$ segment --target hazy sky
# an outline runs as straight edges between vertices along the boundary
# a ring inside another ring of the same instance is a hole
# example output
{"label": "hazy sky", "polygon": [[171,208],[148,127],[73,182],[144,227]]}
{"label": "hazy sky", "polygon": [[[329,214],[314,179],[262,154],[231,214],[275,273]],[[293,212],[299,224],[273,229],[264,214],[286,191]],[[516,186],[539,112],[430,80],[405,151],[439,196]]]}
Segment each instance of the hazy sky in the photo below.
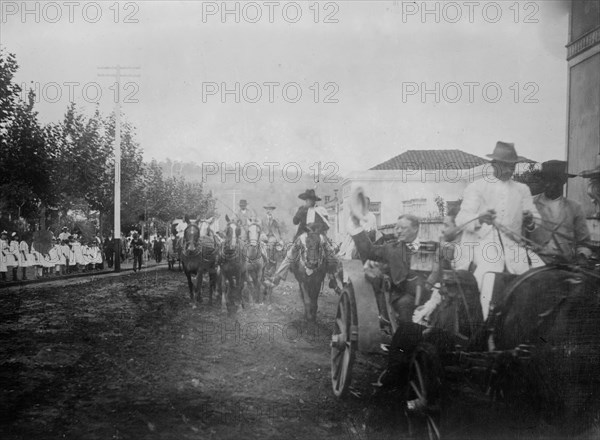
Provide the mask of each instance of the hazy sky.
{"label": "hazy sky", "polygon": [[[139,66],[141,77],[123,80],[136,82],[140,89],[131,97],[140,101],[123,105],[128,119],[135,124],[147,158],[166,158],[204,162],[337,162],[341,172],[366,169],[408,149],[457,148],[480,156],[491,152],[497,140],[515,141],[518,153],[540,161],[565,157],[567,78],[566,48],[568,24],[568,1],[513,2],[477,2],[470,16],[468,2],[456,2],[450,7],[441,2],[350,1],[346,2],[298,2],[299,8],[289,2],[273,2],[273,23],[269,23],[269,5],[259,1],[248,7],[239,2],[240,23],[235,23],[235,16],[207,15],[222,2],[120,2],[75,2],[74,7],[59,1],[50,6],[35,2],[2,2],[1,45],[16,55],[20,66],[17,82],[36,82],[45,92],[38,107],[43,122],[60,120],[68,104],[69,82],[74,82],[74,100],[89,113],[93,111],[94,82],[101,85],[100,107],[105,114],[111,110],[112,96],[109,79],[98,77],[98,66],[116,65]],[[233,93],[223,103],[221,94],[202,96],[208,82],[233,89],[240,82],[239,104]],[[248,102],[256,97],[257,88],[246,84],[259,83],[262,96],[258,103]],[[61,84],[62,99],[53,103],[57,88],[50,83]],[[439,92],[421,96],[422,84],[429,90],[439,86]],[[303,94],[296,104],[285,101],[294,99],[298,86]],[[269,102],[269,82],[274,82],[273,103]],[[422,17],[423,7],[440,12]],[[323,103],[330,94],[339,102]],[[22,16],[24,3],[32,13]],[[494,23],[498,11],[495,5],[500,5],[501,17]],[[493,102],[499,89],[502,95],[498,102]],[[252,24],[259,9],[263,16]],[[297,10],[303,14],[294,24]],[[131,86],[123,95],[134,92]]]}

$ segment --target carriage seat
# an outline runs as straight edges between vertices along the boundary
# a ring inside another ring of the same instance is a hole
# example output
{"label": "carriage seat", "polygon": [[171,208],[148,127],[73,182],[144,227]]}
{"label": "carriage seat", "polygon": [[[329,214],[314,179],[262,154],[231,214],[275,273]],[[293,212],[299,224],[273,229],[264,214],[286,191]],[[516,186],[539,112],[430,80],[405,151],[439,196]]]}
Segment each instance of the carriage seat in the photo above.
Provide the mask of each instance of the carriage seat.
{"label": "carriage seat", "polygon": [[483,312],[484,321],[487,319],[489,311],[493,309],[497,309],[505,300],[506,287],[519,275],[512,274],[510,273],[488,272],[484,274],[480,296]]}

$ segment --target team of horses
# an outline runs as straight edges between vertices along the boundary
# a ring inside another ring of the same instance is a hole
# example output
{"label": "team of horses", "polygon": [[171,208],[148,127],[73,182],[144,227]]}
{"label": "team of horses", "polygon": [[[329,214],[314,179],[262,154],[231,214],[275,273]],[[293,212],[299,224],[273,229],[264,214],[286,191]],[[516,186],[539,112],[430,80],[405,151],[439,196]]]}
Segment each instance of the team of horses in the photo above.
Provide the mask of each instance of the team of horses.
{"label": "team of horses", "polygon": [[[188,282],[190,297],[194,308],[201,301],[203,276],[208,273],[208,304],[212,305],[215,296],[217,305],[221,304],[224,295],[228,313],[234,313],[248,302],[258,303],[271,300],[271,289],[264,284],[265,276],[272,274],[285,253],[285,249],[274,243],[268,245],[261,242],[261,225],[257,223],[241,224],[237,219],[226,216],[226,229],[220,234],[212,229],[213,219],[206,219],[190,222],[183,234],[183,238],[177,241],[176,250]],[[310,251],[301,253],[298,264],[293,264],[291,268],[299,282],[307,319],[316,320],[317,298],[325,275],[323,255],[314,249],[315,238],[309,235]]]}
{"label": "team of horses", "polygon": [[[268,244],[261,242],[261,225],[257,223],[241,224],[237,219],[226,216],[226,227],[222,234],[215,232],[212,227],[213,219],[206,219],[190,222],[183,234],[183,238],[177,241],[175,248],[187,279],[191,301],[194,308],[201,301],[203,276],[208,273],[208,304],[212,305],[215,296],[217,305],[221,305],[224,295],[228,313],[234,313],[248,302],[260,303],[266,300],[270,302],[272,289],[264,283],[265,277],[272,274],[285,255],[286,249],[278,243],[272,242]],[[317,232],[309,231],[302,243],[297,242],[291,245],[299,246],[298,261],[292,263],[290,268],[298,282],[306,320],[312,322],[316,322],[318,296],[321,291],[326,273],[326,257],[321,235]]]}

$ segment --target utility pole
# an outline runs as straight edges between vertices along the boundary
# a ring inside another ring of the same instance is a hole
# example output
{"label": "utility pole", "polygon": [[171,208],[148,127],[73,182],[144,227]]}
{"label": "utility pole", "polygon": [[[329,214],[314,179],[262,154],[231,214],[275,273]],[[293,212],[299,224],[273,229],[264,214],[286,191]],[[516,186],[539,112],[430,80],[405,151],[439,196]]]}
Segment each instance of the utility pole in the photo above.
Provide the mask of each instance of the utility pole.
{"label": "utility pole", "polygon": [[99,76],[116,78],[115,87],[115,137],[114,146],[115,166],[114,189],[114,226],[115,256],[114,260],[115,268],[115,272],[120,272],[121,238],[121,217],[120,213],[121,203],[121,125],[120,116],[121,111],[120,100],[121,78],[126,77],[139,77],[139,74],[124,74],[120,72],[123,70],[139,70],[141,67],[125,67],[119,65],[112,67],[100,67],[97,69],[106,70],[111,70],[115,73],[97,74]]}
{"label": "utility pole", "polygon": [[232,212],[236,213],[236,204],[235,206],[236,199],[236,195],[241,195],[241,191],[234,189],[235,190],[230,190],[226,191],[227,194],[231,194],[232,196]]}

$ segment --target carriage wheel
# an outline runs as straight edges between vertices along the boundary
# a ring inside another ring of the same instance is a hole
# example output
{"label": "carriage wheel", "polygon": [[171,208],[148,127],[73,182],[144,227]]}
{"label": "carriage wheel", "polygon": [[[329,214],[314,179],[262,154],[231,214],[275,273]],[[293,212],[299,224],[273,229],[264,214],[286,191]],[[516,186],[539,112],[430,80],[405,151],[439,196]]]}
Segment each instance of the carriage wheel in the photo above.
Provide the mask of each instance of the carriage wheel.
{"label": "carriage wheel", "polygon": [[431,440],[441,440],[440,422],[441,418],[441,376],[443,372],[435,347],[429,344],[421,344],[416,350],[410,362],[406,398],[405,413],[407,417],[410,435],[419,438],[427,438]]}
{"label": "carriage wheel", "polygon": [[357,339],[354,297],[351,285],[347,285],[344,289],[339,299],[331,344],[331,376],[333,392],[336,397],[342,398],[347,394],[351,380],[351,374],[357,348]]}

